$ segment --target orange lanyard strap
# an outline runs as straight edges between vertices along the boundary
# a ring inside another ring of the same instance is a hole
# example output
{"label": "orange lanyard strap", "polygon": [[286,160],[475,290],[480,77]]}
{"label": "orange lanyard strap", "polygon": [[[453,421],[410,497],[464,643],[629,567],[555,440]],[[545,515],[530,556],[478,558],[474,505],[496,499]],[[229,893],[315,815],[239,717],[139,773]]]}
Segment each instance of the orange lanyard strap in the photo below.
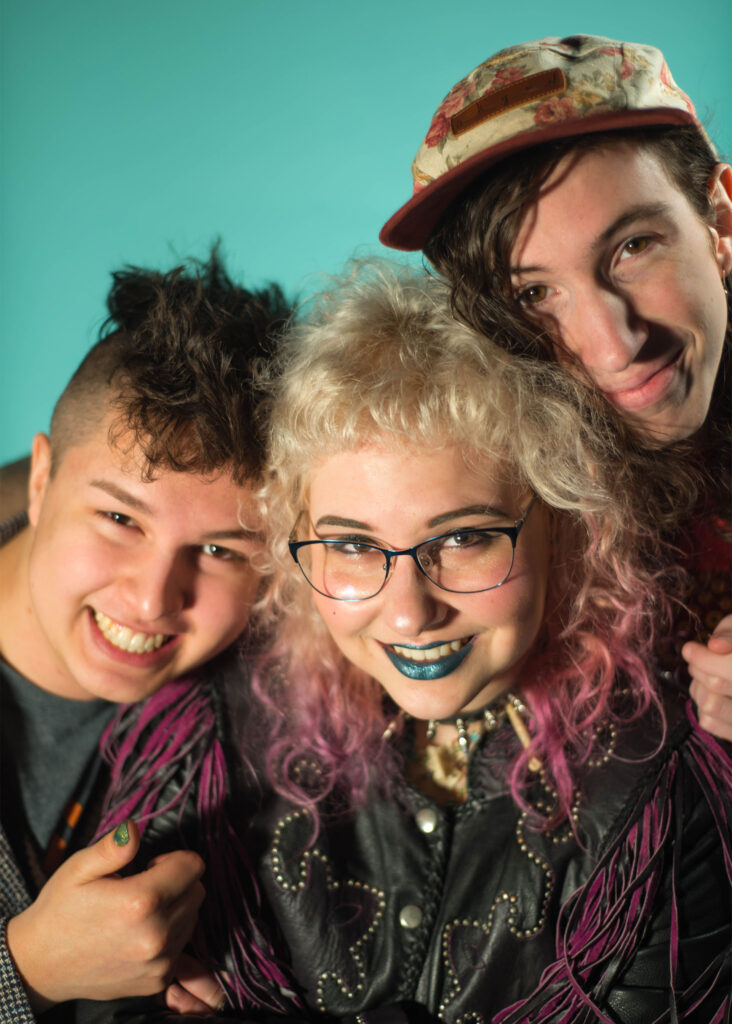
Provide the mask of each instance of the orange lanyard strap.
{"label": "orange lanyard strap", "polygon": [[68,854],[70,844],[85,809],[88,805],[99,776],[102,763],[99,753],[95,750],[83,774],[79,784],[63,811],[58,825],[48,844],[43,861],[44,871],[48,877],[55,871]]}

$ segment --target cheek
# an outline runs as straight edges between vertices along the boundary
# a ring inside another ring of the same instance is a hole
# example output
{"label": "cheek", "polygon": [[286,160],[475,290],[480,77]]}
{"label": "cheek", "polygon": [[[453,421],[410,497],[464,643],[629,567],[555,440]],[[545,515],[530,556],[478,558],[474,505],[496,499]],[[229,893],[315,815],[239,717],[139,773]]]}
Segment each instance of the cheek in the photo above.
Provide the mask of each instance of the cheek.
{"label": "cheek", "polygon": [[121,569],[117,564],[117,556],[98,538],[74,531],[53,532],[51,541],[46,534],[36,535],[29,567],[29,578],[31,589],[36,594],[40,591],[82,600],[85,596],[107,586],[118,578]]}
{"label": "cheek", "polygon": [[514,665],[532,649],[539,634],[543,617],[543,600],[527,592],[511,596],[502,609],[491,616],[484,612],[485,634],[480,647],[486,666],[493,672]]}
{"label": "cheek", "polygon": [[261,578],[257,573],[245,574],[243,579],[227,581],[214,578],[204,579],[199,585],[195,600],[198,611],[198,621],[209,633],[233,640],[245,629],[249,621],[259,589]]}
{"label": "cheek", "polygon": [[727,326],[728,312],[720,282],[698,279],[681,282],[673,295],[669,295],[665,308],[667,322],[676,323],[693,334],[696,342],[690,347],[710,370],[715,372],[722,353]]}
{"label": "cheek", "polygon": [[484,623],[487,628],[492,628],[504,632],[507,637],[534,627],[536,623],[541,621],[543,613],[543,587],[538,585],[532,586],[526,585],[523,580],[515,579],[513,588],[506,586],[499,588],[490,602],[484,600],[482,608],[474,610],[471,617]]}
{"label": "cheek", "polygon": [[485,622],[496,626],[497,634],[509,645],[513,643],[527,648],[535,641],[544,617],[548,576],[550,543],[548,521],[530,523],[531,533],[524,538],[526,546],[507,584],[484,595],[483,613]]}
{"label": "cheek", "polygon": [[706,293],[700,288],[698,294],[689,297],[689,302],[695,301],[698,312],[698,318],[705,330],[706,346],[709,358],[717,361],[721,356],[728,325],[729,313],[726,296],[721,281],[715,277],[708,284]]}
{"label": "cheek", "polygon": [[519,636],[519,641],[526,651],[536,642],[544,617],[546,592],[546,582],[542,580],[542,586],[534,589],[532,593],[526,594],[520,606],[517,618]]}
{"label": "cheek", "polygon": [[238,584],[238,590],[241,600],[248,605],[254,602],[256,599],[263,581],[263,576],[254,570],[249,568],[242,576]]}
{"label": "cheek", "polygon": [[322,620],[327,631],[337,643],[358,636],[362,630],[373,617],[364,604],[341,602],[328,599],[314,592],[314,604],[317,612]]}
{"label": "cheek", "polygon": [[727,311],[720,279],[714,261],[705,249],[695,261],[681,260],[666,264],[654,275],[643,282],[642,298],[649,308],[657,313],[658,318],[692,328],[701,326],[723,335],[727,317]]}

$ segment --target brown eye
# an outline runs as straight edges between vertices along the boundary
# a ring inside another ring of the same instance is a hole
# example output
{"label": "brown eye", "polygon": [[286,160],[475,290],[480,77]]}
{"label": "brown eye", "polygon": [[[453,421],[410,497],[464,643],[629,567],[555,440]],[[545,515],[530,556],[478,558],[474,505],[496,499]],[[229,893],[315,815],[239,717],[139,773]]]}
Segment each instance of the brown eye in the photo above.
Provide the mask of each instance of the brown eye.
{"label": "brown eye", "polygon": [[125,527],[132,527],[136,526],[135,521],[129,516],[122,513],[111,511],[101,511],[100,515],[117,525]]}
{"label": "brown eye", "polygon": [[238,553],[226,547],[211,543],[202,545],[201,549],[204,554],[220,561],[242,561],[242,556]]}
{"label": "brown eye", "polygon": [[636,237],[628,240],[623,247],[623,252],[629,255],[635,255],[645,250],[649,244],[649,239],[646,237]]}
{"label": "brown eye", "polygon": [[543,285],[532,285],[519,292],[517,296],[518,302],[522,305],[528,306],[537,304],[541,302],[547,297],[548,291],[547,287]]}

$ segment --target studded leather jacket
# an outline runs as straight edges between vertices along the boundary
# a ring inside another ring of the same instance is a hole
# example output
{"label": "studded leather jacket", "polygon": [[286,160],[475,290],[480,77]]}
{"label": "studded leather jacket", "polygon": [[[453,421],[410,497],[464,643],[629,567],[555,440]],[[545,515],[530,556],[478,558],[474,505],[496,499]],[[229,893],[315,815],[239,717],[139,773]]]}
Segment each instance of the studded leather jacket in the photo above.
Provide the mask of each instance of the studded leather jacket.
{"label": "studded leather jacket", "polygon": [[[356,813],[326,820],[313,843],[310,813],[268,796],[247,817],[245,833],[262,888],[263,910],[278,931],[281,954],[293,973],[293,1011],[277,1020],[343,1020],[389,1024],[445,1021],[454,1024],[517,1024],[523,1022],[589,1024],[601,1020],[631,1024],[682,1021],[704,1024],[729,1020],[732,934],[730,810],[732,806],[732,772],[725,751],[697,729],[678,700],[668,709],[669,725],[664,739],[647,721],[617,731],[604,757],[587,769],[571,822],[550,830],[537,830],[508,794],[504,775],[518,743],[509,725],[487,735],[470,758],[467,803],[443,809],[406,784],[394,799],[376,798]],[[165,1020],[169,1017],[147,1000],[80,1006],[79,1022]],[[242,1010],[216,1019],[274,1020],[272,1015]],[[539,777],[529,798],[535,805],[552,799]],[[669,967],[678,944],[677,968]]]}

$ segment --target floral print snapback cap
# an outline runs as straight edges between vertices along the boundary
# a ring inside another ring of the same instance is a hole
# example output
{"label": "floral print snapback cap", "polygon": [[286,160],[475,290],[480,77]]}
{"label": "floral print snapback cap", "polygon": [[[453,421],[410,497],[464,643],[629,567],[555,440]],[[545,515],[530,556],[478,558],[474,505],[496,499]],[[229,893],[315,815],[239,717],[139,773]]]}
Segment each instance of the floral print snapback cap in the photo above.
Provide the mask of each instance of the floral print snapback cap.
{"label": "floral print snapback cap", "polygon": [[412,165],[413,197],[392,216],[380,233],[381,242],[396,249],[420,249],[444,210],[484,169],[517,151],[552,140],[598,131],[663,124],[694,125],[703,132],[689,97],[675,84],[662,53],[655,47],[586,35],[547,38],[506,48],[479,65],[451,89],[436,111]]}

